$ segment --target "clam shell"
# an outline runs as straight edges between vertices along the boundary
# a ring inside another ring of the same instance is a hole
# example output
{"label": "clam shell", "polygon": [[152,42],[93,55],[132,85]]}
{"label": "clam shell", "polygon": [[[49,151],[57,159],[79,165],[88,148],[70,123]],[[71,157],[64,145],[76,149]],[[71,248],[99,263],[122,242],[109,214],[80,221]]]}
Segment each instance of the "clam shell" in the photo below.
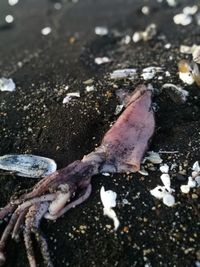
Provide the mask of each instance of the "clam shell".
{"label": "clam shell", "polygon": [[28,154],[12,154],[8,155],[5,155],[0,157],[0,169],[16,173],[16,175],[25,177],[38,178],[44,176],[46,176],[53,172],[57,170],[57,165],[54,160],[44,157]]}

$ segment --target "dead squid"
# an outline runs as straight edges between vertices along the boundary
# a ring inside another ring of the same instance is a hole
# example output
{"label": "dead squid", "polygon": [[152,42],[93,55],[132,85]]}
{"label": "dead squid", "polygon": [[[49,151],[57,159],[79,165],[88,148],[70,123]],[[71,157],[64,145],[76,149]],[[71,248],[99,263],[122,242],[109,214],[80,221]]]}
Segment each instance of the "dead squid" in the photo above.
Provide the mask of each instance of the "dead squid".
{"label": "dead squid", "polygon": [[125,109],[110,129],[105,135],[100,146],[94,151],[84,156],[82,160],[78,160],[70,164],[66,167],[47,176],[36,184],[30,192],[20,196],[18,199],[12,200],[5,207],[0,210],[0,221],[6,217],[10,216],[9,221],[1,237],[0,244],[0,265],[3,265],[6,259],[4,252],[7,241],[10,235],[14,239],[18,237],[19,233],[23,226],[23,231],[24,239],[29,265],[32,267],[36,267],[36,260],[34,254],[31,237],[34,237],[39,246],[46,266],[53,266],[50,258],[46,241],[39,229],[40,220],[44,217],[48,219],[55,220],[72,208],[84,202],[91,195],[91,178],[95,175],[104,172],[117,173],[136,172],[140,169],[140,164],[154,131],[155,125],[154,114],[152,108],[152,90],[147,89],[145,85],[139,85],[132,94],[126,95],[125,102]]}

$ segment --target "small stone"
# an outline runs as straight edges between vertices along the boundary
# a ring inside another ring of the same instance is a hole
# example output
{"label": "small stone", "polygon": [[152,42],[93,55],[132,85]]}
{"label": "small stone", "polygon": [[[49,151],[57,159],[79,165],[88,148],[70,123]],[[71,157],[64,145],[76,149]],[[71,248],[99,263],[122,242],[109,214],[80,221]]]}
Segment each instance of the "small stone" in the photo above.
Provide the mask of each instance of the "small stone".
{"label": "small stone", "polygon": [[194,193],[192,195],[192,199],[198,199],[198,195]]}
{"label": "small stone", "polygon": [[186,194],[190,192],[190,186],[188,185],[182,185],[180,188],[182,193]]}

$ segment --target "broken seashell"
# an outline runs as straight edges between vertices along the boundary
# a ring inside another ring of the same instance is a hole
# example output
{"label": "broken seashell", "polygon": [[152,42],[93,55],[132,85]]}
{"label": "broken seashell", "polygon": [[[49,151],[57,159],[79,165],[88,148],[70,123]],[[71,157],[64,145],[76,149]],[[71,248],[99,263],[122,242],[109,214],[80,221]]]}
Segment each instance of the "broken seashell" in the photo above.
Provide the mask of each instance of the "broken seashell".
{"label": "broken seashell", "polygon": [[100,36],[104,36],[108,34],[108,28],[103,26],[99,26],[95,27],[95,34]]}
{"label": "broken seashell", "polygon": [[107,57],[96,57],[95,60],[94,60],[97,65],[99,65],[111,62],[111,61],[112,60]]}
{"label": "broken seashell", "polygon": [[176,25],[177,24],[184,26],[186,26],[190,24],[191,24],[192,20],[192,16],[187,14],[181,13],[178,14],[173,17],[173,20]]}
{"label": "broken seashell", "polygon": [[194,50],[192,54],[193,58],[193,61],[197,63],[198,64],[200,64],[200,46],[197,46]]}
{"label": "broken seashell", "polygon": [[63,100],[63,104],[65,104],[69,103],[72,98],[79,98],[80,96],[80,92],[71,92],[73,93],[68,93],[67,95]]}
{"label": "broken seashell", "polygon": [[169,174],[165,173],[163,173],[160,178],[164,186],[168,191],[169,192],[171,192],[172,191],[170,185],[171,187],[171,182]]}
{"label": "broken seashell", "polygon": [[180,190],[181,188],[181,192],[186,194],[190,192],[190,186],[188,185],[181,185]]}
{"label": "broken seashell", "polygon": [[150,151],[148,152],[149,156],[145,157],[144,160],[147,160],[154,164],[158,164],[162,163],[163,160],[161,159],[159,153],[152,151]]}
{"label": "broken seashell", "polygon": [[151,67],[144,68],[141,75],[142,76],[144,80],[148,80],[153,79],[158,72],[162,72],[162,68],[153,66],[149,66]]}
{"label": "broken seashell", "polygon": [[200,171],[200,169],[199,162],[197,161],[193,164],[192,169],[192,170],[197,172],[198,174]]}
{"label": "broken seashell", "polygon": [[0,169],[16,173],[16,175],[26,177],[37,178],[41,177],[46,176],[53,172],[57,170],[57,165],[54,160],[44,157],[32,155],[24,154],[12,154],[10,155],[5,155],[0,157]]}
{"label": "broken seashell", "polygon": [[197,184],[197,187],[200,187],[200,176],[196,176],[198,177],[195,177],[195,180]]}
{"label": "broken seashell", "polygon": [[166,206],[171,207],[175,204],[175,200],[174,196],[169,193],[166,192],[164,195],[163,200],[163,202]]}
{"label": "broken seashell", "polygon": [[195,179],[194,181],[192,177],[188,177],[188,185],[191,189],[192,188],[196,187],[196,183]]}
{"label": "broken seashell", "polygon": [[166,191],[165,192],[165,187],[163,186],[158,186],[154,188],[155,189],[150,190],[151,195],[152,195],[158,199],[162,199],[163,198]]}
{"label": "broken seashell", "polygon": [[162,173],[168,173],[169,171],[169,166],[166,164],[163,165],[159,167],[161,168],[159,168]]}
{"label": "broken seashell", "polygon": [[144,176],[148,176],[150,174],[142,167],[138,172],[142,175]]}
{"label": "broken seashell", "polygon": [[137,70],[132,68],[129,69],[129,68],[125,69],[119,69],[114,71],[110,74],[110,78],[113,79],[119,80],[120,79],[127,79],[134,80],[137,74]]}
{"label": "broken seashell", "polygon": [[104,214],[105,215],[112,219],[114,223],[115,230],[117,230],[120,224],[116,214],[114,210],[112,208],[116,206],[116,199],[117,195],[116,192],[115,192],[111,190],[105,191],[104,185],[103,187],[102,185],[100,192],[100,196],[103,206],[104,206],[103,210]]}
{"label": "broken seashell", "polygon": [[7,91],[11,92],[15,91],[16,87],[16,86],[12,79],[10,78],[8,79],[3,77],[1,78],[0,79],[0,91]]}

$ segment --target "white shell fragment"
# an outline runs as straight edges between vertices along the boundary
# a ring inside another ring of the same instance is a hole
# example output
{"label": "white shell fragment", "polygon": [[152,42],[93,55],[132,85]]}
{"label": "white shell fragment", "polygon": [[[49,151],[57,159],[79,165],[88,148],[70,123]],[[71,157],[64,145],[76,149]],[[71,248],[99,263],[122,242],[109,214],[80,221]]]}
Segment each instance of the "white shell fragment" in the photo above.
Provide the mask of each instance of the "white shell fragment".
{"label": "white shell fragment", "polygon": [[175,204],[175,200],[174,196],[169,193],[165,193],[163,198],[163,202],[166,206],[171,207]]}
{"label": "white shell fragment", "polygon": [[198,177],[195,177],[195,179],[197,187],[200,187],[200,176],[196,176]]}
{"label": "white shell fragment", "polygon": [[150,190],[151,196],[152,194],[155,198],[159,199],[162,199],[164,197],[165,191],[165,187],[163,186],[156,186],[154,189]]}
{"label": "white shell fragment", "polygon": [[106,27],[101,26],[97,26],[96,28],[95,26],[95,34],[97,35],[104,36],[108,34],[108,28]]}
{"label": "white shell fragment", "polygon": [[199,48],[200,46],[199,46],[195,44],[194,44],[191,46],[181,45],[180,48],[180,52],[184,54],[192,54],[197,47]]}
{"label": "white shell fragment", "polygon": [[116,230],[118,229],[119,225],[119,221],[114,210],[112,208],[116,206],[116,199],[117,195],[116,192],[115,192],[111,190],[105,191],[105,189],[102,185],[100,192],[100,196],[102,203],[104,207],[103,211],[105,215],[112,219],[114,223],[115,229]]}
{"label": "white shell fragment", "polygon": [[180,190],[181,188],[181,192],[186,194],[190,192],[190,186],[188,185],[181,185]]}
{"label": "white shell fragment", "polygon": [[191,72],[179,72],[179,78],[185,83],[189,85],[192,85],[194,82],[195,81],[193,76]]}
{"label": "white shell fragment", "polygon": [[96,59],[94,60],[97,65],[99,65],[111,62],[111,60],[107,57],[96,57],[98,58],[94,58]]}
{"label": "white shell fragment", "polygon": [[3,77],[1,78],[0,79],[0,91],[7,91],[11,92],[15,91],[16,87],[16,86],[12,79],[10,78],[8,79]]}
{"label": "white shell fragment", "polygon": [[65,104],[69,103],[72,98],[79,98],[80,96],[80,92],[74,92],[72,93],[68,93],[67,95],[63,100],[63,104]]}
{"label": "white shell fragment", "polygon": [[160,178],[165,188],[166,188],[168,192],[171,192],[172,190],[170,186],[171,186],[171,182],[169,174],[165,173],[163,173]]}
{"label": "white shell fragment", "polygon": [[196,5],[192,5],[194,6],[187,6],[183,8],[183,13],[186,15],[194,15],[198,10],[198,6]]}
{"label": "white shell fragment", "polygon": [[163,165],[159,167],[161,168],[159,168],[162,173],[168,173],[169,171],[169,166],[166,164]]}
{"label": "white shell fragment", "polygon": [[87,91],[85,92],[90,92],[95,91],[95,89],[94,85],[87,85],[85,89]]}
{"label": "white shell fragment", "polygon": [[8,0],[8,4],[11,6],[13,6],[17,4],[19,0]]}
{"label": "white shell fragment", "polygon": [[16,175],[26,177],[37,178],[49,175],[49,174],[54,172],[57,168],[57,165],[54,160],[47,158],[39,156],[24,154],[12,154],[10,155],[5,155],[0,157],[0,169],[16,173]]}
{"label": "white shell fragment", "polygon": [[132,68],[129,69],[129,68],[125,69],[120,69],[113,71],[110,75],[110,79],[117,79],[115,80],[125,79],[134,80],[137,74],[137,70]]}
{"label": "white shell fragment", "polygon": [[162,163],[163,160],[161,158],[159,154],[159,153],[153,151],[149,151],[148,154],[150,156],[145,157],[144,160],[147,160],[154,164],[158,164]]}
{"label": "white shell fragment", "polygon": [[42,29],[41,32],[42,35],[47,35],[51,33],[52,29],[50,27],[46,27]]}
{"label": "white shell fragment", "polygon": [[182,13],[175,15],[173,18],[174,23],[177,24],[184,26],[186,26],[192,23],[192,17],[193,16],[189,15],[183,13]]}
{"label": "white shell fragment", "polygon": [[157,33],[157,28],[155,24],[153,22],[152,24],[148,25],[145,30],[146,31],[139,31],[134,33],[132,38],[133,42],[138,43],[136,42],[142,41],[140,40],[147,41],[153,39],[153,38]]}
{"label": "white shell fragment", "polygon": [[197,63],[198,64],[200,64],[200,46],[197,46],[194,50],[192,54],[193,58],[193,61]]}
{"label": "white shell fragment", "polygon": [[144,80],[149,80],[153,79],[158,72],[162,72],[162,68],[153,66],[149,66],[151,67],[144,68],[141,75],[142,76]]}
{"label": "white shell fragment", "polygon": [[197,161],[193,164],[192,169],[192,170],[198,173],[200,172],[200,169],[199,162]]}
{"label": "white shell fragment", "polygon": [[121,112],[124,106],[125,105],[117,105],[115,111],[115,113],[113,114],[117,115]]}
{"label": "white shell fragment", "polygon": [[188,177],[188,185],[191,189],[192,188],[196,187],[196,182],[192,177]]}

